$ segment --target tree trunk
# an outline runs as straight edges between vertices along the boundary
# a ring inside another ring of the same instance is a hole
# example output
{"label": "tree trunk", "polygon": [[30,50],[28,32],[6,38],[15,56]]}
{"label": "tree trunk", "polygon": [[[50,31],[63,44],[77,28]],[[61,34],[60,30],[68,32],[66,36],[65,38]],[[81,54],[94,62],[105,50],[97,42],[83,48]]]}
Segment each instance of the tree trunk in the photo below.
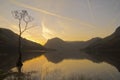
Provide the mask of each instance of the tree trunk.
{"label": "tree trunk", "polygon": [[23,64],[22,63],[22,57],[21,44],[21,38],[22,40],[21,34],[22,36],[21,29],[21,20],[19,20],[19,30],[20,34],[19,32],[18,43],[18,59],[16,65],[19,73],[21,73],[21,69]]}
{"label": "tree trunk", "polygon": [[18,47],[18,51],[19,55],[18,56],[18,60],[16,64],[17,68],[19,73],[21,73],[21,69],[23,64],[22,63],[22,58],[21,45],[21,35],[20,33],[18,40],[19,42]]}
{"label": "tree trunk", "polygon": [[22,60],[22,56],[21,45],[21,33],[19,36],[19,42],[18,47],[19,59]]}

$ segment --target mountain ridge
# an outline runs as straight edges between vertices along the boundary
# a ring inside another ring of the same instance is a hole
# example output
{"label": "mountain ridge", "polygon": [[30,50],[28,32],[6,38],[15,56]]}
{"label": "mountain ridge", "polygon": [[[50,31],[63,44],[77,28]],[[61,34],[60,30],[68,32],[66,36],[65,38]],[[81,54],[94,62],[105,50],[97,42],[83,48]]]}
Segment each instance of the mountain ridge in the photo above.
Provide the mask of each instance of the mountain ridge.
{"label": "mountain ridge", "polygon": [[83,50],[81,49],[89,51],[91,50],[94,51],[101,51],[99,50],[104,51],[113,51],[111,50],[115,51],[119,51],[120,47],[119,49],[120,45],[120,25],[113,33],[108,36],[107,36],[104,38],[96,37],[91,39],[87,41],[65,41],[59,38],[57,38],[49,39],[45,45],[45,47],[49,48],[62,49],[62,48],[66,49],[64,48],[69,49],[67,48],[72,49],[76,49],[74,48],[78,49]]}
{"label": "mountain ridge", "polygon": [[104,51],[102,52],[109,51],[114,51],[112,52],[116,51],[120,51],[120,27],[118,27],[112,34],[102,39],[102,40],[92,44],[87,47],[86,46],[86,50],[91,51]]}
{"label": "mountain ridge", "polygon": [[46,48],[50,48],[58,50],[65,49],[63,50],[68,49],[66,50],[71,49],[75,49],[73,50],[78,49],[76,50],[82,49],[91,44],[99,40],[100,40],[102,39],[98,37],[90,39],[91,40],[85,41],[65,41],[57,37],[58,38],[54,37],[56,38],[49,39],[45,45],[44,45]]}
{"label": "mountain ridge", "polygon": [[[0,48],[6,48],[4,47],[8,48],[12,48],[12,47],[16,49],[17,49],[18,45],[18,35],[12,31],[8,29],[2,28],[0,28]],[[24,38],[21,39],[22,43],[22,49],[44,49],[44,47],[42,45],[32,41],[28,40]]]}

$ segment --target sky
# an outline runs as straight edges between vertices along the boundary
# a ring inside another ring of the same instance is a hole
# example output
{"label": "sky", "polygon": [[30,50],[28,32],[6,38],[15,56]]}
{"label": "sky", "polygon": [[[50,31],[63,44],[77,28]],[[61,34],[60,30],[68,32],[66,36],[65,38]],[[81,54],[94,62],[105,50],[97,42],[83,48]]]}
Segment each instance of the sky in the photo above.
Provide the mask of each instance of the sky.
{"label": "sky", "polygon": [[120,0],[0,0],[0,28],[6,28],[11,30],[15,32],[16,33],[18,33],[18,20],[14,19],[14,18],[11,13],[11,11],[18,10],[27,10],[28,12],[34,19],[29,25],[30,26],[35,26],[35,27],[30,29],[23,34],[22,37],[23,37],[41,44],[44,45],[48,39],[55,38],[53,37],[58,37],[66,41],[85,41],[90,39],[94,37],[99,37],[103,38],[109,35],[114,32],[114,31],[120,24]]}

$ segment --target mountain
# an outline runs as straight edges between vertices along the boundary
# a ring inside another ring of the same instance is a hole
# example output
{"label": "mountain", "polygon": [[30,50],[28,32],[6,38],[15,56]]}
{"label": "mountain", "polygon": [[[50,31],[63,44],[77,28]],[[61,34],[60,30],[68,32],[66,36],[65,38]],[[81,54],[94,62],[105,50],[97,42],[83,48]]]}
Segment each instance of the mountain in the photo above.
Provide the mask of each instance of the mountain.
{"label": "mountain", "polygon": [[91,44],[100,40],[102,39],[97,37],[87,41],[65,41],[61,39],[56,37],[57,38],[49,39],[45,45],[46,48],[50,49],[51,47],[51,49],[62,50],[76,50],[83,49],[87,46]]}
{"label": "mountain", "polygon": [[79,49],[83,50],[83,49],[87,51],[91,51],[106,52],[106,51],[113,52],[120,52],[120,27],[119,27],[114,31],[116,32],[114,32],[110,35],[104,38],[103,39],[98,37],[90,39],[91,40],[85,41],[66,41],[62,40],[59,38],[55,38],[48,40],[46,44],[45,43],[45,47],[54,49],[61,50],[61,49],[64,50],[69,49],[76,50],[74,49]]}
{"label": "mountain", "polygon": [[[120,51],[120,27],[118,27],[112,34],[104,38],[98,38],[100,37],[93,38],[87,41],[64,41],[59,38],[55,38],[48,40],[48,41],[45,46],[49,48],[56,48],[57,50],[58,51],[50,52],[46,53],[45,55],[48,60],[54,63],[58,63],[64,60],[65,59],[88,59],[94,62],[100,63],[103,62],[107,62],[107,63],[112,65],[117,68],[120,73],[120,61],[119,57],[120,59],[120,53],[119,55]],[[85,51],[85,52],[83,51],[84,49]],[[75,50],[76,49],[78,50]],[[91,54],[92,53],[94,54]]]}
{"label": "mountain", "polygon": [[[1,62],[0,66],[0,70],[8,71],[9,70],[14,67],[15,67],[16,63],[16,62],[18,59],[18,35],[13,32],[10,30],[2,28],[0,28],[0,64]],[[40,52],[44,50],[45,52],[45,48],[41,45],[37,43],[31,41],[24,38],[20,39],[22,40],[22,61],[23,61],[34,58],[35,57],[40,56],[40,55],[44,53],[42,52]]]}
{"label": "mountain", "polygon": [[55,37],[57,38],[49,39],[45,45],[43,45],[47,48],[50,48],[55,49],[63,47],[63,46],[65,42],[59,38]]}
{"label": "mountain", "polygon": [[120,27],[119,27],[114,31],[116,32],[114,32],[110,35],[104,38],[103,39],[96,42],[92,44],[91,44],[87,47],[86,48],[87,51],[96,51],[107,52],[105,51],[114,52],[120,52]]}
{"label": "mountain", "polygon": [[[18,35],[13,32],[10,30],[2,28],[0,28],[0,51],[7,51],[5,50],[10,51],[12,50],[13,51],[17,50],[18,46]],[[39,49],[40,50],[45,48],[41,45],[37,43],[31,41],[24,38],[21,39],[22,43],[22,49],[24,50],[28,50],[33,49],[38,50]]]}
{"label": "mountain", "polygon": [[102,40],[102,38],[98,37],[94,37],[96,38],[93,38],[89,40],[84,42],[85,43],[83,48],[82,49],[86,48],[87,47],[92,44],[94,44]]}

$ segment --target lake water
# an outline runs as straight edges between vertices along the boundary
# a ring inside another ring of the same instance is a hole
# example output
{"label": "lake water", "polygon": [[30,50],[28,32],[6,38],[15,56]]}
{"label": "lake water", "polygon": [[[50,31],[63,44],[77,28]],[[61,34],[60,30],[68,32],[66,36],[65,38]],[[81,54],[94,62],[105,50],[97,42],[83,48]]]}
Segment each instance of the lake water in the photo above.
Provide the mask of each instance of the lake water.
{"label": "lake water", "polygon": [[[22,72],[25,73],[30,73],[31,77],[31,79],[29,80],[120,80],[120,73],[117,68],[110,64],[106,62],[100,60],[99,62],[98,57],[96,60],[92,57],[84,53],[80,53],[82,54],[75,52],[71,53],[54,52],[49,52],[51,53],[46,53],[42,55],[37,57],[30,60],[28,60],[24,62],[24,66],[22,68]],[[74,55],[72,54],[74,53]],[[15,70],[14,68],[13,70]]]}

